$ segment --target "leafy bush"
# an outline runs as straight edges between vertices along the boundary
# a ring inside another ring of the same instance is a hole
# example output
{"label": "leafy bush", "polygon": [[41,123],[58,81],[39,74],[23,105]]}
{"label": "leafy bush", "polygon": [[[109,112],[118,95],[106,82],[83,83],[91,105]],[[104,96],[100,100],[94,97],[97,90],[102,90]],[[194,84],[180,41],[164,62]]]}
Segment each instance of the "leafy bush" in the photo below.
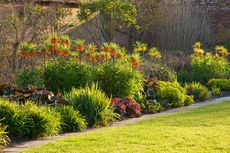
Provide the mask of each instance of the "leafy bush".
{"label": "leafy bush", "polygon": [[157,95],[160,103],[165,107],[180,107],[185,105],[186,93],[184,88],[180,86],[181,85],[177,82],[172,82],[174,83],[160,81],[158,86],[157,89]]}
{"label": "leafy bush", "polygon": [[26,132],[24,125],[25,117],[17,104],[13,103],[10,102],[6,100],[1,100],[0,98],[0,119],[2,119],[1,122],[2,124],[7,126],[6,131],[10,137],[16,137],[14,138],[23,137],[21,136],[25,135],[25,130]]}
{"label": "leafy bush", "polygon": [[16,82],[19,87],[23,89],[29,87],[27,86],[31,85],[39,87],[42,87],[43,85],[43,77],[42,70],[39,68],[25,68],[27,69],[23,69],[19,71],[16,77]]}
{"label": "leafy bush", "polygon": [[186,84],[185,87],[186,91],[188,95],[193,95],[195,101],[203,101],[209,98],[210,94],[209,96],[209,92],[208,89],[204,86],[197,82],[193,82],[190,84]]}
{"label": "leafy bush", "polygon": [[22,104],[21,109],[25,118],[24,128],[25,136],[31,138],[36,138],[50,136],[57,135],[60,131],[60,115],[57,113],[52,109],[48,107],[39,107],[31,102],[28,102],[23,105]]}
{"label": "leafy bush", "polygon": [[188,105],[194,104],[194,99],[193,95],[189,96],[190,95],[186,95],[185,98],[184,105],[186,106],[190,106]]}
{"label": "leafy bush", "polygon": [[177,73],[177,81],[184,84],[184,83],[188,83],[192,82],[192,74],[190,73],[186,70],[179,70]]}
{"label": "leafy bush", "polygon": [[62,61],[58,62],[51,62],[47,63],[44,72],[44,83],[47,88],[48,89],[55,92],[59,91],[63,92],[65,91],[69,91],[74,87],[76,88],[83,87],[92,81],[92,71],[91,66],[85,63],[76,63],[72,61],[66,61],[68,62]]}
{"label": "leafy bush", "polygon": [[221,89],[223,91],[230,91],[230,79],[211,79],[210,81],[209,79],[208,86],[208,87],[212,88],[213,87],[217,87]]}
{"label": "leafy bush", "polygon": [[221,96],[222,93],[220,88],[214,86],[214,88],[213,86],[211,92],[212,96],[217,97]]}
{"label": "leafy bush", "polygon": [[74,89],[69,93],[65,95],[65,99],[73,105],[76,110],[80,110],[78,111],[85,116],[89,127],[93,127],[99,125],[106,125],[110,123],[116,115],[113,111],[113,109],[110,105],[111,101],[111,99],[106,96],[98,87],[98,85],[92,84],[92,86],[79,89]]}
{"label": "leafy bush", "polygon": [[[222,49],[221,47],[221,55],[218,54],[220,53],[219,49],[217,49],[217,53],[215,55],[211,53],[205,53],[203,49],[199,48],[201,47],[200,43],[196,43],[194,47],[194,53],[192,56],[192,64],[191,62],[193,73],[193,77],[194,81],[197,81],[203,83],[201,84],[206,84],[210,79],[215,78],[226,78],[228,75],[229,68],[229,64],[227,58],[226,59],[225,54],[227,55],[229,55],[223,47]],[[222,51],[222,50],[223,48],[223,52]],[[222,53],[224,53],[224,56],[223,54]]]}
{"label": "leafy bush", "polygon": [[142,115],[141,112],[141,108],[140,104],[136,102],[132,99],[129,97],[125,97],[127,98],[114,98],[112,101],[112,105],[114,108],[115,112],[119,114],[120,115],[125,118],[140,117]]}
{"label": "leafy bush", "polygon": [[2,148],[2,147],[6,146],[8,144],[9,140],[8,136],[6,134],[5,129],[6,131],[6,126],[3,126],[0,122],[0,152]]}
{"label": "leafy bush", "polygon": [[150,78],[148,77],[156,79],[163,81],[173,82],[177,80],[177,77],[175,72],[168,67],[166,65],[153,63],[145,62],[142,67],[142,71],[145,77]]}
{"label": "leafy bush", "polygon": [[142,76],[141,72],[135,69],[128,63],[120,62],[116,62],[113,64],[112,62],[108,62],[98,67],[96,72],[95,73],[95,82],[98,82],[100,88],[105,92],[107,96],[120,97],[124,98],[124,97],[128,96],[132,97],[141,90],[142,90],[143,83]]}
{"label": "leafy bush", "polygon": [[160,111],[161,109],[161,104],[154,99],[155,100],[146,100],[142,103],[141,104],[142,108],[142,112],[147,113],[156,113]]}
{"label": "leafy bush", "polygon": [[77,110],[76,112],[72,106],[61,106],[56,108],[56,111],[60,113],[61,117],[61,127],[63,132],[76,132],[84,130],[86,127],[86,122],[85,120]]}

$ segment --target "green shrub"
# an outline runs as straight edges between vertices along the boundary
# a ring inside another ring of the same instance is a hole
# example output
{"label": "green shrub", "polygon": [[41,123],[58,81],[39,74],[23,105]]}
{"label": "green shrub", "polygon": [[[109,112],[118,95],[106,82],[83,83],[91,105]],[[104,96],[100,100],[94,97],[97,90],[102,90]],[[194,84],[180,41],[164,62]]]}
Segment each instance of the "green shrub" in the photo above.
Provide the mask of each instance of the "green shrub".
{"label": "green shrub", "polygon": [[77,63],[70,61],[62,61],[58,62],[50,62],[46,64],[44,72],[44,83],[47,88],[48,89],[55,92],[60,91],[62,92],[69,91],[74,87],[76,88],[83,87],[92,81],[92,70],[91,66],[85,63]]}
{"label": "green shrub", "polygon": [[160,81],[158,86],[157,89],[157,95],[160,103],[165,107],[180,107],[185,105],[186,93],[184,88],[180,86],[181,85],[177,82],[172,82],[174,83]]}
{"label": "green shrub", "polygon": [[151,62],[145,62],[142,67],[141,69],[145,77],[150,78],[158,79],[159,80],[164,81],[173,82],[177,80],[177,76],[175,72],[168,67],[167,66],[167,65],[162,64],[158,64]]}
{"label": "green shrub", "polygon": [[2,148],[7,145],[10,140],[9,139],[7,135],[6,134],[5,129],[6,131],[6,126],[3,126],[0,122],[0,152]]}
{"label": "green shrub", "polygon": [[160,111],[161,109],[161,104],[154,99],[155,100],[145,100],[145,101],[141,103],[142,111],[144,113],[156,113]]}
{"label": "green shrub", "polygon": [[25,136],[29,138],[36,138],[50,136],[57,135],[60,131],[60,115],[57,113],[52,109],[48,107],[39,107],[31,102],[26,102],[24,106],[23,104],[21,107],[22,112],[25,117],[25,121],[24,126]]}
{"label": "green shrub", "polygon": [[16,82],[19,87],[24,89],[25,88],[29,86],[29,85],[33,85],[38,87],[42,87],[43,85],[43,76],[42,72],[43,73],[41,69],[39,68],[26,68],[21,70],[17,73],[16,78]]}
{"label": "green shrub", "polygon": [[209,79],[208,86],[208,87],[212,88],[213,87],[217,87],[221,89],[223,91],[230,91],[230,79],[211,79],[210,81]]}
{"label": "green shrub", "polygon": [[193,95],[195,101],[203,101],[209,98],[210,95],[208,90],[207,87],[204,86],[197,82],[193,82],[190,84],[186,84],[185,87],[186,91],[188,95]]}
{"label": "green shrub", "polygon": [[188,95],[185,96],[185,101],[184,102],[185,106],[190,106],[188,105],[194,104],[194,99],[193,95],[190,96]]}
{"label": "green shrub", "polygon": [[217,97],[221,96],[222,92],[220,88],[214,86],[213,88],[212,86],[211,92],[212,96]]}
{"label": "green shrub", "polygon": [[143,83],[142,76],[141,72],[133,68],[129,63],[120,62],[116,62],[113,64],[112,62],[108,62],[98,67],[95,73],[95,82],[98,82],[99,87],[105,92],[107,96],[119,97],[123,98],[127,96],[132,97],[141,90],[143,89]]}
{"label": "green shrub", "polygon": [[206,53],[205,55],[201,56],[192,56],[192,64],[193,80],[199,82],[200,82],[203,84],[207,84],[208,81],[213,78],[226,78],[228,75],[229,68],[229,64],[226,58],[211,54],[212,53]]}
{"label": "green shrub", "polygon": [[26,131],[24,126],[25,121],[25,117],[20,109],[19,105],[10,102],[6,100],[1,100],[0,98],[0,116],[1,122],[2,124],[7,126],[6,131],[10,137],[12,137],[16,138],[21,137],[25,135],[25,131]]}
{"label": "green shrub", "polygon": [[63,132],[76,132],[84,130],[86,127],[86,122],[85,120],[77,110],[76,112],[72,106],[61,106],[56,108],[56,111],[60,113],[61,117],[61,127]]}
{"label": "green shrub", "polygon": [[113,109],[110,105],[111,103],[111,99],[106,96],[99,88],[98,90],[98,86],[94,84],[92,84],[92,86],[79,89],[74,89],[69,93],[65,95],[65,100],[71,103],[74,107],[77,110],[86,117],[89,127],[93,127],[99,125],[106,125],[110,123],[115,115],[113,111]]}
{"label": "green shrub", "polygon": [[179,70],[177,73],[177,81],[184,84],[184,83],[188,83],[192,82],[192,74],[190,73],[186,70]]}

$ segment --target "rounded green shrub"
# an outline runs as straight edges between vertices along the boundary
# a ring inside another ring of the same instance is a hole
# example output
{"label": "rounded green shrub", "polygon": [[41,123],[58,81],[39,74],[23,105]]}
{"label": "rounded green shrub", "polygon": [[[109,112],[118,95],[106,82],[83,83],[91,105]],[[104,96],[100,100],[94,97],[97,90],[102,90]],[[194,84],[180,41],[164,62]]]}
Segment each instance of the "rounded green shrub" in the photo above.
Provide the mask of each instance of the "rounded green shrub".
{"label": "rounded green shrub", "polygon": [[27,88],[30,84],[31,85],[39,87],[42,87],[43,85],[43,73],[41,69],[39,68],[24,68],[26,69],[22,69],[17,73],[16,78],[16,82],[19,87],[25,89],[23,88]]}
{"label": "rounded green shrub", "polygon": [[159,100],[160,103],[165,107],[180,107],[185,105],[186,96],[186,92],[184,88],[177,82],[166,82],[160,81],[158,86],[157,89],[157,96]]}
{"label": "rounded green shrub", "polygon": [[25,136],[29,138],[37,138],[56,135],[60,132],[61,129],[60,126],[60,115],[54,111],[55,110],[48,107],[44,107],[46,106],[39,107],[31,102],[26,102],[24,106],[23,104],[21,107],[21,112],[22,110],[24,117],[25,115],[24,131],[25,129]]}
{"label": "rounded green shrub", "polygon": [[213,87],[217,87],[221,89],[223,91],[230,91],[230,79],[210,79],[208,82],[208,87],[213,88]]}
{"label": "rounded green shrub", "polygon": [[60,106],[56,108],[56,111],[60,113],[61,117],[61,127],[63,132],[76,132],[81,131],[85,129],[87,127],[86,122],[85,120],[79,112],[80,111],[73,110],[75,109],[71,106]]}
{"label": "rounded green shrub", "polygon": [[177,76],[175,72],[166,65],[162,64],[158,64],[151,62],[145,62],[142,67],[141,69],[143,73],[146,78],[152,78],[163,81],[174,82],[177,80]]}
{"label": "rounded green shrub", "polygon": [[72,91],[68,93],[64,96],[66,101],[73,105],[73,106],[77,111],[78,109],[80,113],[85,116],[89,127],[92,127],[100,125],[106,125],[110,123],[116,115],[113,111],[113,109],[110,104],[111,104],[111,99],[106,96],[103,91],[99,89],[97,85],[93,84],[92,85],[91,87],[88,86],[84,88],[78,89],[72,89]]}
{"label": "rounded green shrub", "polygon": [[186,95],[185,98],[184,105],[187,106],[194,104],[194,99],[193,95],[188,96],[190,95]]}
{"label": "rounded green shrub", "polygon": [[92,67],[89,65],[85,63],[76,63],[72,61],[63,61],[55,62],[53,61],[46,64],[44,72],[44,83],[47,88],[48,89],[54,92],[60,91],[61,92],[66,92],[70,91],[73,87],[77,88],[82,87],[86,87],[84,86],[92,81]]}
{"label": "rounded green shrub", "polygon": [[19,105],[15,104],[17,103],[12,103],[6,100],[1,100],[0,98],[0,116],[1,122],[2,124],[7,126],[6,131],[7,132],[9,137],[19,138],[25,135],[26,130],[25,129],[25,117],[21,110],[20,109]]}
{"label": "rounded green shrub", "polygon": [[213,86],[215,87],[212,87],[211,91],[211,95],[214,97],[218,97],[221,96],[222,92],[220,88]]}
{"label": "rounded green shrub", "polygon": [[203,85],[197,82],[193,82],[190,84],[186,84],[185,87],[186,91],[188,95],[193,95],[194,99],[196,102],[201,101],[203,101],[209,98],[210,96],[208,89]]}
{"label": "rounded green shrub", "polygon": [[122,62],[118,62],[118,61],[114,63],[112,62],[108,62],[103,64],[99,66],[94,74],[94,81],[98,83],[99,87],[105,92],[107,96],[118,97],[123,98],[128,96],[133,98],[135,94],[142,90],[143,90],[143,81],[141,72],[138,70],[133,68],[130,64],[131,63]]}

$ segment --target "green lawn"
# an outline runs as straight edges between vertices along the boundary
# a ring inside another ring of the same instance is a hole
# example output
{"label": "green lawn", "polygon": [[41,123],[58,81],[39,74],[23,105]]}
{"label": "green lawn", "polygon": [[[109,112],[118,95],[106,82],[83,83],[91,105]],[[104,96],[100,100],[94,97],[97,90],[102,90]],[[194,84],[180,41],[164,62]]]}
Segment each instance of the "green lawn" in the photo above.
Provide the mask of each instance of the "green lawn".
{"label": "green lawn", "polygon": [[170,115],[166,115],[159,117],[157,117],[140,122],[136,124],[119,127],[114,127],[90,132],[79,136],[67,138],[63,140],[38,147],[30,150],[24,151],[24,153],[64,153],[62,152],[71,153],[218,153],[230,153],[230,101],[226,101],[220,104],[207,106],[193,110]]}

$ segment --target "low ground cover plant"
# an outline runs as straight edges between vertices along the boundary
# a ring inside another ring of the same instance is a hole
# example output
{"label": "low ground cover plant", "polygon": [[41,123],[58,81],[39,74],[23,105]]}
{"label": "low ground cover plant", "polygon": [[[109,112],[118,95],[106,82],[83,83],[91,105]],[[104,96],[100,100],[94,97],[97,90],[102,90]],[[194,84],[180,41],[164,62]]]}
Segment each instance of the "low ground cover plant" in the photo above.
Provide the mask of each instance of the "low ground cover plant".
{"label": "low ground cover plant", "polygon": [[217,87],[221,89],[223,91],[230,91],[230,79],[210,79],[208,83],[208,87],[213,88],[213,87]]}
{"label": "low ground cover plant", "polygon": [[87,125],[85,118],[78,112],[80,111],[74,110],[75,109],[71,106],[58,106],[56,109],[56,111],[60,113],[61,117],[61,126],[62,132],[78,132],[83,130],[86,129]]}
{"label": "low ground cover plant", "polygon": [[6,134],[8,133],[5,132],[6,128],[6,126],[5,126],[0,123],[0,150],[9,143],[9,139],[7,135]]}
{"label": "low ground cover plant", "polygon": [[86,119],[89,127],[92,127],[106,125],[111,124],[116,114],[110,104],[111,104],[111,99],[106,96],[104,92],[100,89],[99,89],[97,84],[92,84],[91,86],[87,86],[84,88],[78,89],[74,89],[70,92],[65,95],[65,100],[69,102],[72,106],[73,104],[74,109],[79,110],[80,113],[85,116]]}
{"label": "low ground cover plant", "polygon": [[114,108],[115,112],[119,114],[120,116],[121,114],[121,117],[125,118],[129,118],[138,117],[142,116],[141,109],[141,108],[140,104],[135,101],[136,100],[129,98],[131,97],[128,97],[124,98],[115,98],[112,100],[112,104],[111,104]]}
{"label": "low ground cover plant", "polygon": [[194,99],[196,102],[201,101],[207,100],[210,96],[210,94],[208,90],[208,88],[201,84],[197,82],[193,82],[190,84],[186,84],[185,87],[186,91],[188,95],[192,95],[194,98]]}

